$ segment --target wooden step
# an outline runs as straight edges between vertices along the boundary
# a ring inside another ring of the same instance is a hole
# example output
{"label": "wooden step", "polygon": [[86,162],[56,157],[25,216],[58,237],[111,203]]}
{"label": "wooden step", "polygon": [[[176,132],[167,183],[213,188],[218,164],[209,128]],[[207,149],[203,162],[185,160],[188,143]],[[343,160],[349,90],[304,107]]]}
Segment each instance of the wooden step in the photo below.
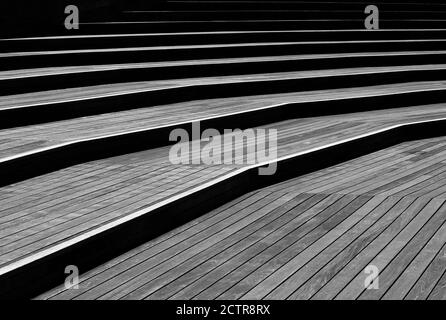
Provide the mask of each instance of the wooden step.
{"label": "wooden step", "polygon": [[348,41],[361,40],[365,41],[378,40],[446,39],[446,29],[431,29],[379,30],[372,32],[360,29],[358,30],[292,30],[258,31],[194,32],[166,33],[107,34],[99,35],[92,34],[88,35],[72,35],[48,37],[39,37],[0,39],[0,52],[20,52],[87,49],[122,48],[161,46],[196,45],[250,43],[317,41]]}
{"label": "wooden step", "polygon": [[[139,108],[205,99],[236,97],[293,92],[301,92],[319,90],[327,90],[386,84],[391,84],[395,87],[409,79],[412,83],[428,81],[440,81],[445,78],[443,65],[427,65],[425,66],[408,66],[373,68],[343,69],[250,75],[185,79],[117,84],[59,90],[0,97],[0,127],[4,128],[67,119],[104,113],[115,112]],[[436,96],[427,96],[415,89],[415,95],[423,96],[430,103],[441,102],[443,98],[440,93]],[[413,101],[421,101],[415,97]]]}
{"label": "wooden step", "polygon": [[223,77],[232,75],[257,74],[312,70],[317,74],[316,70],[328,68],[353,68],[412,65],[430,65],[446,61],[445,56],[446,51],[420,51],[418,52],[368,52],[337,54],[294,55],[239,58],[189,60],[183,61],[159,62],[124,64],[43,68],[0,71],[0,84],[4,96],[26,93],[61,89],[133,82],[189,78],[196,77]]}

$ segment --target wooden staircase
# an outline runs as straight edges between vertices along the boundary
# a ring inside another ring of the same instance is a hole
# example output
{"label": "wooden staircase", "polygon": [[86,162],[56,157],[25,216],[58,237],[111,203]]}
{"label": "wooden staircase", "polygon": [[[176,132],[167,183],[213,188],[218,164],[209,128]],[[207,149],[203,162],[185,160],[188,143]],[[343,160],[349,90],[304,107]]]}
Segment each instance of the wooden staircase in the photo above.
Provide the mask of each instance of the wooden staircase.
{"label": "wooden staircase", "polygon": [[[60,23],[52,28],[6,35],[0,43],[0,298],[57,297],[64,289],[42,294],[64,282],[66,265],[76,265],[82,274],[99,272],[98,266],[134,253],[141,246],[150,246],[177,227],[184,228],[216,208],[250,192],[295,178],[293,189],[301,183],[296,177],[319,170],[343,171],[340,163],[376,152],[418,139],[432,139],[442,146],[446,118],[446,4],[441,1],[380,1],[373,3],[380,9],[380,30],[364,30],[366,3],[355,1],[209,1],[182,0],[148,5],[146,1],[131,3],[101,19],[81,20],[79,30],[65,30]],[[195,122],[200,122],[201,129],[269,128],[278,130],[278,173],[272,176],[259,176],[256,171],[263,165],[174,165],[169,161],[170,133],[177,128],[190,133]],[[143,293],[132,296],[130,289],[116,296],[145,297]],[[104,292],[99,291],[87,297],[98,298]],[[82,295],[74,291],[67,294],[73,298]],[[138,281],[128,288],[138,288]]]}

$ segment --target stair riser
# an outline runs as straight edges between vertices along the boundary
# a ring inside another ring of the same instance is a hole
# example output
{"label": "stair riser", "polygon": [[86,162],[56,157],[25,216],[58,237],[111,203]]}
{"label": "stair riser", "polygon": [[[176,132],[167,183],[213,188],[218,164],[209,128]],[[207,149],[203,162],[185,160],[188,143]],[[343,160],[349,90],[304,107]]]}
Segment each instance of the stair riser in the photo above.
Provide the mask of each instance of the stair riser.
{"label": "stair riser", "polygon": [[[201,21],[224,20],[275,20],[298,19],[310,20],[313,19],[364,19],[368,16],[364,12],[365,7],[360,10],[342,11],[326,11],[322,10],[304,11],[234,11],[197,11],[193,12],[183,11],[158,12],[152,11],[135,11],[125,12],[119,17],[119,21]],[[390,11],[380,10],[379,15],[380,19],[445,19],[446,15],[446,11],[408,11],[401,7],[400,11]]]}
{"label": "stair riser", "polygon": [[348,31],[336,32],[330,31],[270,32],[266,31],[262,32],[245,33],[183,34],[146,35],[142,36],[121,36],[90,38],[61,38],[30,40],[29,39],[9,41],[0,41],[0,52],[40,51],[45,50],[97,49],[104,48],[149,47],[154,46],[177,45],[227,44],[264,42],[288,42],[311,41],[331,41],[380,40],[431,39],[446,39],[446,30],[394,31],[370,32],[362,31]]}
{"label": "stair riser", "polygon": [[[288,30],[292,29],[311,30],[360,29],[365,29],[364,24],[365,19],[359,18],[355,20],[350,20],[294,21],[232,21],[226,22],[222,21],[206,22],[166,22],[156,23],[152,22],[144,23],[136,23],[98,24],[85,24],[81,25],[79,30],[70,32],[60,29],[59,31],[53,30],[57,33],[63,32],[63,34],[101,34],[118,33],[151,32],[191,32],[214,31],[229,31],[252,30]],[[439,21],[431,20],[424,21],[410,20],[388,20],[380,19],[380,29],[421,29],[426,28],[431,29],[446,28],[446,20]]]}
{"label": "stair riser", "polygon": [[[379,1],[375,1],[371,3],[355,1],[348,2],[322,2],[310,1],[297,3],[297,2],[272,1],[268,2],[262,1],[253,1],[249,2],[239,1],[235,1],[224,3],[223,1],[211,2],[169,2],[164,6],[159,8],[163,10],[200,10],[202,11],[211,10],[295,10],[352,10],[363,11],[366,6],[370,4],[375,4],[382,10],[406,10],[410,11],[433,10],[445,10],[445,5],[441,2],[434,3],[430,0],[429,3],[409,3],[402,1],[393,1],[393,3],[379,3]],[[131,8],[136,10],[155,9],[143,6],[132,6]]]}
{"label": "stair riser", "polygon": [[98,65],[118,63],[132,63],[156,61],[164,61],[241,57],[273,56],[282,55],[311,54],[346,53],[351,52],[382,52],[405,51],[446,50],[446,40],[444,41],[402,42],[358,43],[345,43],[291,44],[279,45],[271,44],[259,46],[214,47],[193,49],[187,48],[178,48],[171,50],[159,49],[147,51],[93,52],[70,53],[53,55],[38,55],[22,56],[0,57],[0,70],[11,70],[29,68],[86,65]]}
{"label": "stair riser", "polygon": [[[106,35],[111,34],[146,33],[166,33],[189,32],[232,31],[243,31],[288,30],[331,30],[354,29],[365,30],[364,23],[365,19],[361,18],[353,20],[329,20],[315,21],[311,20],[291,21],[220,21],[198,22],[157,22],[109,23],[95,23],[81,22],[79,30],[66,30],[62,24],[45,27],[40,28],[38,34],[32,32],[32,29],[28,30],[25,36],[60,36],[102,34]],[[435,20],[390,20],[380,19],[380,29],[446,29],[446,20],[437,21]],[[22,37],[24,32],[18,33],[11,29],[11,31],[0,30],[0,37],[5,38]]]}

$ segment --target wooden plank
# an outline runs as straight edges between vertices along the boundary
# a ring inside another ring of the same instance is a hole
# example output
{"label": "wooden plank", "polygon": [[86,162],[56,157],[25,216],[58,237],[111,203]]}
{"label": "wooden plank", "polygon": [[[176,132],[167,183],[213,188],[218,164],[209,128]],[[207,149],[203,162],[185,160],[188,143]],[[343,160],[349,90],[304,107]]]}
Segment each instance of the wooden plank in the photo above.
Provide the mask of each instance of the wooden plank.
{"label": "wooden plank", "polygon": [[443,247],[437,254],[433,260],[425,270],[423,274],[417,281],[413,287],[410,290],[405,297],[405,299],[410,300],[422,300],[426,299],[434,288],[437,283],[446,269],[446,246]]}
{"label": "wooden plank", "polygon": [[[216,232],[214,236],[210,237],[205,241],[200,242],[191,247],[185,246],[183,251],[177,253],[173,256],[168,254],[169,252],[164,253],[166,260],[161,260],[160,256],[155,259],[149,259],[135,269],[131,269],[127,274],[121,274],[119,279],[112,279],[112,281],[107,283],[108,291],[106,295],[102,295],[100,299],[115,299],[123,296],[133,291],[144,283],[153,279],[182,262],[191,259],[201,252],[209,248],[212,251],[217,244],[228,246],[227,242],[232,240],[222,241],[234,232],[236,232],[251,224],[255,221],[264,216],[282,204],[287,202],[289,198],[283,196],[277,199],[267,199],[262,203],[255,203],[250,210],[252,210],[248,216],[246,210],[242,210],[239,214],[231,217],[230,219],[241,218],[237,223],[233,223],[230,228],[224,228]],[[95,291],[102,291],[97,287],[87,294],[94,294]],[[130,276],[131,281],[123,282],[122,279]]]}
{"label": "wooden plank", "polygon": [[319,291],[323,287],[335,276],[358,254],[372,241],[378,236],[410,206],[413,200],[408,198],[401,199],[395,198],[387,198],[383,202],[381,197],[373,197],[373,201],[380,204],[374,208],[369,215],[359,222],[352,231],[347,233],[336,242],[328,247],[296,274],[297,281],[295,285],[294,292],[287,298],[299,300],[309,299]]}
{"label": "wooden plank", "polygon": [[[367,265],[363,266],[364,269],[368,265],[375,265],[379,270],[383,270],[392,259],[398,255],[398,254],[410,240],[414,236],[418,233],[431,218],[437,213],[438,209],[442,206],[443,202],[433,199],[420,212],[395,238],[391,240],[381,252],[377,255],[373,256],[369,253],[369,260]],[[356,268],[360,270],[351,282],[344,288],[341,291],[336,297],[336,299],[356,299],[366,290],[364,283],[366,275],[362,273],[362,269]],[[358,267],[363,265],[361,263]]]}
{"label": "wooden plank", "polygon": [[[404,298],[411,288],[417,281],[423,272],[439,252],[442,247],[446,242],[446,224],[444,224],[438,229],[434,235],[418,254],[413,261],[412,261],[384,295],[382,299],[400,300]],[[393,274],[395,273],[392,269]]]}
{"label": "wooden plank", "polygon": [[[350,215],[364,205],[370,198],[366,197],[357,197],[350,203],[341,209],[334,217],[329,219],[314,230],[296,245],[295,244],[291,247],[295,256],[290,257],[289,261],[282,265],[270,276],[265,279],[256,286],[241,297],[241,299],[249,300],[252,299],[260,299],[270,295],[267,294],[273,291],[277,285],[283,283],[294,271],[299,269],[305,261],[307,261],[316,255],[321,249],[318,245],[323,241],[321,239],[326,238],[328,232],[337,227],[350,217]],[[287,290],[287,286],[279,295]],[[334,208],[329,208],[332,210],[337,210]]]}
{"label": "wooden plank", "polygon": [[[210,252],[205,255],[196,256],[191,262],[191,260],[176,267],[153,281],[144,285],[145,288],[141,287],[137,291],[147,298],[152,299],[160,299],[167,298],[186,286],[189,290],[191,289],[190,282],[195,281],[193,285],[192,291],[197,292],[199,287],[206,284],[206,281],[214,281],[226,273],[235,268],[246,260],[247,256],[263,250],[267,245],[263,240],[269,236],[275,235],[277,230],[283,228],[291,220],[296,219],[296,210],[301,208],[301,204],[307,204],[301,199],[309,199],[310,195],[304,194],[297,197],[298,201],[293,200],[280,206],[279,208],[272,211],[267,217],[268,223],[249,235],[243,230],[241,240],[225,250],[221,251],[216,248],[211,248]],[[137,296],[135,292],[132,292],[131,297]],[[201,278],[203,274],[206,274],[206,279]],[[277,217],[278,213],[282,215]],[[233,238],[236,234],[230,236]],[[199,283],[195,282],[199,279]]]}
{"label": "wooden plank", "polygon": [[[334,181],[339,171],[344,176],[361,174],[366,178],[389,169],[385,164],[390,159],[397,159],[393,165],[415,159],[410,167],[391,173],[395,182],[390,185],[391,191],[419,178],[412,173],[444,171],[444,137],[427,140],[409,142],[326,169],[265,188],[198,221],[194,221],[162,239],[150,242],[89,272],[82,278],[80,290],[67,290],[60,287],[40,297],[58,299],[221,299],[244,298],[303,299],[340,298],[347,294],[358,296],[364,292],[362,271],[367,264],[378,262],[386,273],[382,274],[395,289],[385,287],[382,294],[397,292],[400,298],[410,293],[420,279],[431,279],[428,283],[431,292],[443,269],[439,264],[438,256],[445,233],[439,212],[444,200],[413,197],[411,193],[404,197],[383,195],[372,198],[365,196],[320,193],[311,191],[311,183],[315,183],[315,190],[328,181]],[[430,278],[426,274],[427,270],[439,270]],[[348,180],[340,178],[339,185],[347,186]],[[382,164],[378,170],[372,170],[374,163]],[[441,178],[433,184],[440,184]]]}
{"label": "wooden plank", "polygon": [[428,298],[430,300],[444,300],[446,296],[446,273],[444,273],[440,280],[438,282],[435,287],[431,293]]}
{"label": "wooden plank", "polygon": [[367,238],[361,240],[357,243],[361,244],[361,242],[366,241],[366,246],[362,250],[356,251],[354,246],[349,248],[353,252],[353,257],[321,288],[310,299],[333,299],[343,288],[349,284],[354,276],[362,273],[364,269],[369,263],[370,259],[391,241],[394,237],[400,233],[403,228],[415,218],[428,202],[427,200],[418,199],[402,212],[398,218],[385,227],[381,234],[378,233],[379,237],[372,237],[373,241],[367,241]]}

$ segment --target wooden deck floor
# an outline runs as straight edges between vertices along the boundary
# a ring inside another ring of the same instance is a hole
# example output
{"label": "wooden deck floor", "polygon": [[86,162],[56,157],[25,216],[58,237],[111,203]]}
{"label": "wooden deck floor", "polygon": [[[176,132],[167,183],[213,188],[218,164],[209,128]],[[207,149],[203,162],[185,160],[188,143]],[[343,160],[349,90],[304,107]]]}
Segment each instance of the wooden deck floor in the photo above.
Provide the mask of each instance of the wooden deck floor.
{"label": "wooden deck floor", "polygon": [[[298,299],[446,299],[446,137],[404,143],[351,161],[250,193],[82,275],[79,290],[54,289],[38,298],[49,299]],[[369,265],[375,265],[380,270],[378,290],[366,290],[364,268]]]}

